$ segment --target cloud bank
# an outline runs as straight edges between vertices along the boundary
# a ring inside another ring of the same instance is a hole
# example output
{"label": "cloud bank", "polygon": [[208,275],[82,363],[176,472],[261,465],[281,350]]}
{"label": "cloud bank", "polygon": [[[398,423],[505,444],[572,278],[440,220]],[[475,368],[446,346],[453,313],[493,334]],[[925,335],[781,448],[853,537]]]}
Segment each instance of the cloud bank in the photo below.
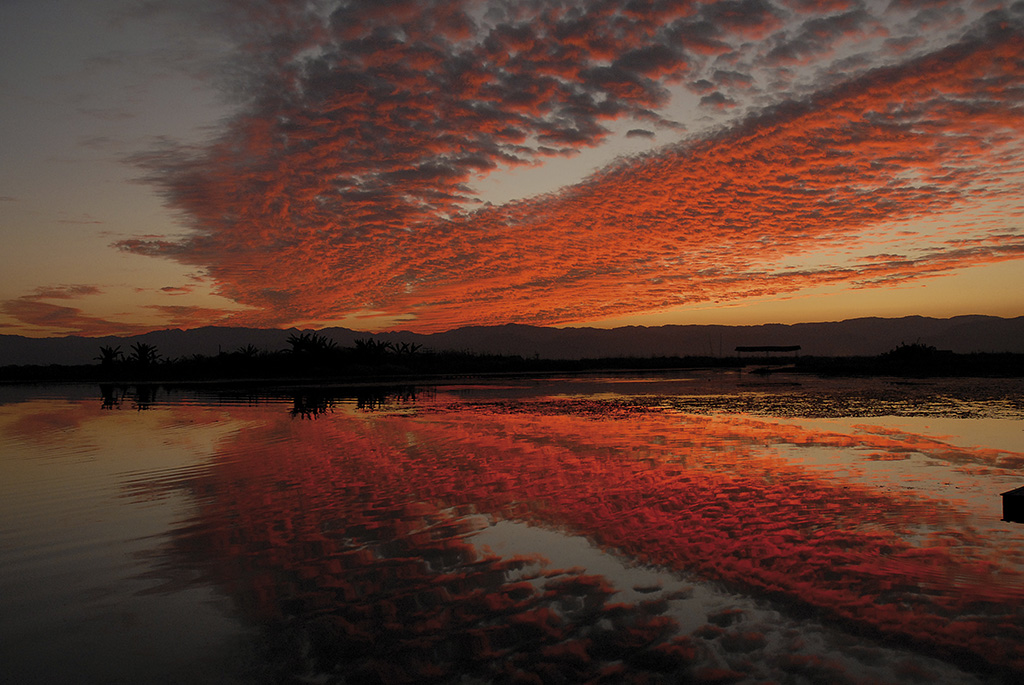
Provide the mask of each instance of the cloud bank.
{"label": "cloud bank", "polygon": [[[223,15],[240,47],[230,79],[242,105],[214,142],[199,150],[170,146],[134,158],[191,229],[184,240],[128,239],[118,248],[198,267],[214,281],[217,292],[249,308],[224,316],[204,309],[201,320],[272,326],[374,313],[423,332],[470,324],[582,322],[691,304],[790,294],[821,285],[881,287],[976,265],[1022,258],[1024,233],[1004,221],[1006,206],[1020,211],[1024,86],[1024,26],[1020,12],[999,8],[971,16],[957,3],[818,3],[727,0],[720,2],[389,3],[386,10],[368,2],[251,4]],[[498,207],[481,201],[472,184],[482,177],[607,144],[617,136],[648,139],[657,131],[674,133],[679,142],[613,163],[582,182]],[[925,234],[911,224],[980,207],[998,213]],[[677,103],[691,97],[702,119],[678,122]]]}

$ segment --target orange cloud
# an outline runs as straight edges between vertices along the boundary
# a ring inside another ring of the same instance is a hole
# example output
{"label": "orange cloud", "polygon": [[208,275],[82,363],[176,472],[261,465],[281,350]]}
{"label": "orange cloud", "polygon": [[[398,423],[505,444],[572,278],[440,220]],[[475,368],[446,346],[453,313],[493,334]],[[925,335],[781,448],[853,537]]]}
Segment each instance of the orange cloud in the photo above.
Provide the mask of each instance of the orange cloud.
{"label": "orange cloud", "polygon": [[[788,293],[824,283],[868,286],[926,277],[973,264],[1020,258],[1024,236],[1005,230],[971,249],[938,247],[923,256],[800,270],[781,268],[791,258],[869,245],[883,224],[934,215],[1014,190],[1024,115],[1018,104],[1024,66],[1022,27],[1008,15],[985,18],[961,42],[911,61],[870,71],[813,95],[777,103],[724,130],[613,165],[580,184],[529,200],[466,212],[475,199],[470,183],[478,175],[599,144],[609,136],[608,121],[631,118],[669,126],[658,111],[668,100],[667,84],[698,74],[707,54],[680,39],[702,22],[713,28],[705,34],[727,46],[777,32],[780,12],[762,0],[739,0],[646,13],[598,2],[572,13],[549,9],[483,25],[458,8],[409,10],[388,18],[355,5],[300,35],[322,50],[302,63],[285,58],[257,74],[251,108],[234,120],[216,145],[190,153],[168,149],[140,158],[173,205],[189,218],[193,234],[182,242],[138,239],[119,242],[122,249],[199,266],[216,282],[216,293],[255,308],[232,319],[236,324],[281,325],[304,320],[330,320],[366,310],[414,318],[410,327],[424,332],[468,324],[577,322],[695,303]],[[807,56],[833,41],[880,31],[875,19],[854,12],[806,21],[790,46]],[[710,70],[733,90],[756,87],[750,75],[735,69]],[[715,105],[733,101],[720,91]]]}
{"label": "orange cloud", "polygon": [[17,321],[43,330],[66,334],[70,333],[87,336],[128,335],[145,332],[153,328],[146,326],[112,321],[87,314],[79,308],[58,305],[37,301],[28,297],[3,301],[0,305],[0,310]]}
{"label": "orange cloud", "polygon": [[97,286],[80,284],[76,285],[65,285],[46,287],[39,287],[30,295],[24,296],[24,299],[34,301],[50,299],[56,299],[63,300],[74,299],[89,295],[100,294],[101,290]]}

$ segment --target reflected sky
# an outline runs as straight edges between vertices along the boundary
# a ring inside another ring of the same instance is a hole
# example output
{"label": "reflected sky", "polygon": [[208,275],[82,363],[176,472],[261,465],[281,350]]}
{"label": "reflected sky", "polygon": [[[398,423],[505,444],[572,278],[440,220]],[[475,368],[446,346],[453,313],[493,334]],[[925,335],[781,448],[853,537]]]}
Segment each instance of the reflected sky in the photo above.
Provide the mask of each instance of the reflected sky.
{"label": "reflected sky", "polygon": [[185,491],[155,501],[141,502],[131,496],[130,483],[134,479],[174,473],[182,477],[210,457],[231,422],[213,412],[193,412],[183,407],[161,412],[100,412],[98,399],[49,399],[0,405],[0,655],[5,679],[19,683],[184,682],[231,683],[247,662],[252,628],[233,618],[230,602],[213,587],[186,583],[173,595],[151,592],[161,582],[150,578],[154,542],[164,538],[175,522],[191,516],[195,507]]}
{"label": "reflected sky", "polygon": [[[1012,408],[1012,388],[916,387],[918,412],[875,392],[834,393],[832,405],[815,401],[815,386],[715,390],[715,379],[560,384],[538,381],[343,395],[320,391],[231,400],[158,392],[144,412],[130,400],[105,410],[100,398],[39,399],[0,405],[0,516],[3,546],[3,644],[20,644],[23,670],[53,646],[41,637],[55,622],[68,626],[62,639],[73,647],[103,615],[123,617],[91,639],[94,661],[102,662],[104,645],[178,643],[173,660],[203,682],[337,676],[384,681],[620,680],[624,677],[715,682],[806,679],[833,682],[992,682],[1024,675],[1024,526],[1001,521],[1000,493],[1022,484],[1024,423]],[[198,668],[199,648],[182,615],[201,620],[206,644],[218,645]],[[874,408],[842,415],[839,405]],[[147,638],[127,637],[142,622]]]}

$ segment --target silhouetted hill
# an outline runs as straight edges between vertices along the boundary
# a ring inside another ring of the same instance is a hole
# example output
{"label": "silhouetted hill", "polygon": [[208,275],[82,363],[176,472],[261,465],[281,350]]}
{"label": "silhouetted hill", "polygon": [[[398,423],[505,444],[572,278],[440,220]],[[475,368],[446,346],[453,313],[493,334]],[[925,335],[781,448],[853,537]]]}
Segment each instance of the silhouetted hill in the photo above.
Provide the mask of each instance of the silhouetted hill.
{"label": "silhouetted hill", "polygon": [[981,352],[1024,352],[1024,317],[1009,319],[984,316],[962,316],[949,319],[938,319],[922,317],[887,318],[863,318],[837,322],[794,324],[769,324],[753,326],[671,325],[656,327],[631,326],[612,329],[580,328],[559,329],[511,324],[491,327],[468,327],[431,335],[418,335],[406,332],[380,334],[381,338],[393,341],[417,342],[434,349],[467,350],[484,353],[509,354],[555,359],[568,359],[629,356],[636,357],[665,356],[732,356],[737,346],[768,345],[801,345],[801,355],[832,356],[878,355],[901,344],[920,343],[960,353]]}
{"label": "silhouetted hill", "polygon": [[[1010,319],[985,316],[961,316],[948,319],[909,317],[892,319],[863,318],[837,322],[794,324],[769,324],[753,326],[671,325],[656,327],[631,326],[612,329],[582,328],[551,328],[512,324],[501,326],[471,326],[429,335],[406,332],[391,332],[374,335],[342,328],[326,328],[320,332],[343,347],[352,346],[358,338],[376,338],[388,341],[418,343],[426,349],[561,359],[610,357],[693,356],[733,356],[738,345],[801,345],[801,356],[833,356],[878,355],[903,344],[917,343],[955,352],[1024,352],[1024,316]],[[288,337],[299,330],[208,327],[190,330],[163,330],[136,336],[87,338],[77,336],[37,339],[0,334],[0,365],[93,364],[101,346],[119,346],[127,354],[136,341],[156,346],[165,359],[230,352],[248,345],[267,351],[286,350]]]}

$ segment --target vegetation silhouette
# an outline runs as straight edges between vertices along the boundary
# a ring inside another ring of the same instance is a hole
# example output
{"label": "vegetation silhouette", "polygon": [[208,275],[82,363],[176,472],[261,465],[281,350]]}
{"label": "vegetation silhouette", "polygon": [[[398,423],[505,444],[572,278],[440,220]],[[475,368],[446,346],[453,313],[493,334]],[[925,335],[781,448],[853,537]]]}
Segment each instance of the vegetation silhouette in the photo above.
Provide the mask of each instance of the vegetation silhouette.
{"label": "vegetation silhouette", "polygon": [[291,354],[298,357],[313,358],[317,358],[326,357],[334,353],[339,349],[337,343],[323,335],[310,332],[305,332],[298,335],[292,335],[286,340],[291,346]]}
{"label": "vegetation silhouette", "polygon": [[240,347],[236,350],[235,354],[246,359],[258,359],[264,352],[258,348],[251,344],[247,344],[247,345]]}
{"label": "vegetation silhouette", "polygon": [[[322,333],[307,331],[288,336],[286,349],[266,350],[249,343],[229,352],[221,350],[215,355],[196,354],[175,358],[163,357],[154,344],[134,342],[127,357],[118,346],[101,345],[94,365],[29,365],[0,367],[0,382],[53,381],[127,382],[216,382],[309,380],[316,381],[361,381],[400,377],[570,373],[707,368],[742,369],[749,373],[784,373],[847,376],[885,375],[911,377],[1024,377],[1024,353],[955,353],[918,342],[900,345],[881,355],[834,357],[806,356],[768,360],[730,356],[669,356],[562,359],[479,353],[466,350],[430,350],[417,343],[391,341],[372,337],[356,339],[352,347],[344,347]],[[760,370],[748,368],[752,364],[760,365]]]}
{"label": "vegetation silhouette", "polygon": [[394,347],[391,342],[365,338],[355,340],[355,350],[358,355],[363,358],[374,359],[380,359],[394,351]]}
{"label": "vegetation silhouette", "polygon": [[124,358],[120,346],[100,346],[100,355],[94,359],[100,362],[101,366],[109,368]]}
{"label": "vegetation silhouette", "polygon": [[1014,353],[958,353],[948,350],[942,350],[918,341],[910,344],[902,343],[889,351],[873,357],[858,356],[842,357],[803,357],[794,365],[797,371],[822,375],[851,376],[942,377],[1024,377],[1024,354]]}
{"label": "vegetation silhouette", "polygon": [[161,356],[158,351],[156,346],[141,342],[137,342],[131,346],[132,353],[129,356],[129,361],[133,364],[141,368],[148,368],[158,362]]}

